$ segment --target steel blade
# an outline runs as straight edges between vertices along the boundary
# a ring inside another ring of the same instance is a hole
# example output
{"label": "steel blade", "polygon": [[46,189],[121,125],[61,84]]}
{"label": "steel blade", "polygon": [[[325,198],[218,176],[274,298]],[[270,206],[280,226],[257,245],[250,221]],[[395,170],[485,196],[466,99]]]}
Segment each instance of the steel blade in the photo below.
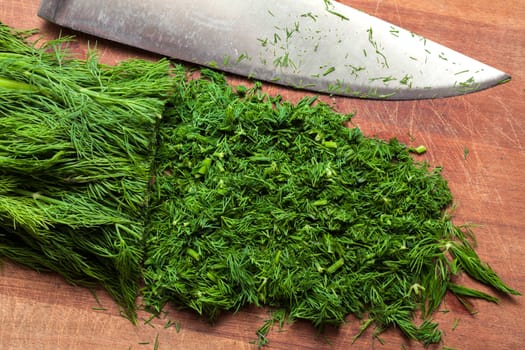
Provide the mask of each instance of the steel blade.
{"label": "steel blade", "polygon": [[43,0],[39,12],[41,17],[66,27],[185,61],[256,79],[313,91],[364,98],[403,99],[418,99],[454,96],[485,89],[510,79],[510,75],[392,24],[347,6],[327,0],[287,0],[276,2],[261,0],[111,0]]}

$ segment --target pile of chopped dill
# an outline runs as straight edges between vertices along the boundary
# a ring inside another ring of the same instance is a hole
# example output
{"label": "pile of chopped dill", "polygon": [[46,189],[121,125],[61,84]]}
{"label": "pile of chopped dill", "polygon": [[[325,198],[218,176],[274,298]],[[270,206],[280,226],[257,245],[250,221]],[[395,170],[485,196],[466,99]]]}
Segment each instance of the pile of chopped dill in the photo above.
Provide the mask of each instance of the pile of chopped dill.
{"label": "pile of chopped dill", "polygon": [[[24,35],[0,24],[0,255],[39,270],[51,270],[60,273],[71,283],[90,286],[102,284],[133,319],[139,292],[148,307],[159,313],[167,302],[192,309],[213,321],[224,311],[234,311],[250,304],[281,309],[290,320],[305,319],[319,327],[342,324],[349,313],[364,319],[359,334],[374,324],[378,333],[389,327],[397,327],[408,337],[428,344],[440,341],[441,333],[432,318],[448,290],[468,306],[470,296],[496,302],[496,297],[454,283],[455,276],[463,273],[504,293],[520,294],[503,283],[489,266],[480,261],[473,247],[473,236],[468,227],[455,226],[447,212],[453,197],[439,169],[413,160],[408,147],[395,140],[385,141],[364,136],[358,128],[347,127],[352,115],[342,115],[312,97],[293,104],[263,93],[258,82],[251,88],[229,86],[223,74],[203,69],[197,79],[180,65],[169,67],[167,61],[149,62],[135,59],[110,67],[99,64],[93,52],[86,61],[70,58],[62,48],[67,39],[54,40],[40,47],[28,44]],[[423,322],[413,321],[417,311],[422,311]]]}
{"label": "pile of chopped dill", "polygon": [[[518,293],[505,285],[488,266],[481,262],[469,241],[470,230],[454,225],[445,209],[451,204],[452,195],[438,168],[431,169],[426,163],[413,160],[406,146],[393,139],[388,142],[363,136],[359,129],[344,127],[352,116],[338,114],[327,105],[308,97],[294,104],[264,94],[256,86],[251,89],[229,87],[223,75],[203,69],[200,79],[181,82],[159,130],[159,145],[155,160],[155,180],[151,190],[144,269],[145,287],[142,292],[146,303],[159,312],[167,301],[188,307],[213,320],[224,310],[237,310],[249,304],[264,305],[286,310],[289,319],[305,319],[320,327],[327,324],[341,325],[350,313],[363,319],[363,330],[374,323],[380,332],[390,326],[397,327],[407,336],[427,344],[440,341],[441,333],[430,317],[449,290],[461,299],[473,296],[495,301],[494,297],[453,283],[453,277],[463,271],[505,293]],[[412,320],[417,310],[423,310],[424,322],[418,325]]]}

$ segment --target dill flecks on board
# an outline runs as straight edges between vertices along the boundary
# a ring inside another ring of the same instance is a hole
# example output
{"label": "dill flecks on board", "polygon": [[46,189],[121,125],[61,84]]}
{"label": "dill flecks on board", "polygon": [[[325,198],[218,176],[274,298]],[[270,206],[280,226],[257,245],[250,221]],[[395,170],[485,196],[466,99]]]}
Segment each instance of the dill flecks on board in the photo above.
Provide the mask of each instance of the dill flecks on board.
{"label": "dill flecks on board", "polygon": [[[350,312],[364,319],[362,331],[374,324],[379,332],[391,326],[398,328],[409,337],[427,344],[440,341],[441,333],[431,318],[448,290],[461,298],[478,297],[496,301],[494,297],[453,283],[453,277],[463,272],[505,293],[518,294],[503,283],[489,267],[481,262],[471,246],[468,228],[454,226],[445,210],[451,204],[452,196],[438,169],[412,160],[408,148],[394,139],[387,142],[363,136],[359,129],[342,126],[351,117],[337,114],[326,105],[307,98],[295,105],[263,94],[257,89],[233,88],[227,85],[223,76],[205,69],[200,79],[181,81],[159,129],[159,143],[154,167],[155,181],[151,190],[144,269],[145,286],[142,292],[146,304],[159,312],[167,301],[187,307],[214,320],[222,310],[236,310],[250,303],[286,309],[291,319],[307,319],[317,326],[342,323]],[[424,322],[414,322],[413,316],[416,310],[423,310]]]}
{"label": "dill flecks on board", "polygon": [[69,39],[54,40],[39,47],[26,42],[24,35],[0,24],[0,255],[38,270],[52,270],[61,274],[71,283],[90,286],[102,284],[124,309],[130,317],[134,317],[135,301],[138,291],[142,254],[143,222],[157,122],[161,117],[170,83],[167,61],[152,62],[130,60],[113,67],[100,65],[93,53],[84,61],[71,58],[62,47]]}

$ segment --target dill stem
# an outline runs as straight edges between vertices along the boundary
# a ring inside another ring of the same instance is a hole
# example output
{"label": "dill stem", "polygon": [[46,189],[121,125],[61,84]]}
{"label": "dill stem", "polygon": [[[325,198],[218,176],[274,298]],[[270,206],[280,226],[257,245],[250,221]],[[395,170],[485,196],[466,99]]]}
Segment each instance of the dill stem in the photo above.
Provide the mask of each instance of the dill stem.
{"label": "dill stem", "polygon": [[187,254],[191,256],[191,257],[197,261],[201,260],[200,259],[200,257],[199,253],[194,250],[195,249],[188,248],[187,250]]}
{"label": "dill stem", "polygon": [[336,271],[342,267],[343,267],[344,263],[345,263],[343,258],[341,258],[335,262],[330,266],[326,269],[326,273],[331,274],[335,273]]}
{"label": "dill stem", "polygon": [[33,192],[21,189],[15,189],[13,192],[20,195],[33,198],[35,200],[40,200],[47,203],[57,205],[66,205],[67,203],[41,194],[40,192]]}
{"label": "dill stem", "polygon": [[1,88],[26,91],[31,92],[37,92],[40,90],[39,89],[29,84],[13,80],[0,77],[0,88]]}

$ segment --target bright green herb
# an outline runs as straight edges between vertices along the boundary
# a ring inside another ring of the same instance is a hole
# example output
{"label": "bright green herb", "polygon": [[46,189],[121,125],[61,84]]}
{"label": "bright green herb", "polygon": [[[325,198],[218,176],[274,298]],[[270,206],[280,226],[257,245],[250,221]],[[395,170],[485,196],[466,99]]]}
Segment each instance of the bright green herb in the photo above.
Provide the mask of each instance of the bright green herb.
{"label": "bright green herb", "polygon": [[328,68],[325,72],[324,70],[323,76],[326,76],[330,74],[335,71],[335,67],[332,67]]}
{"label": "bright green herb", "polygon": [[159,334],[157,334],[155,338],[153,350],[158,350],[159,348]]}
{"label": "bright green herb", "polygon": [[469,148],[465,146],[463,152],[463,156],[464,160],[467,160],[468,157],[470,152]]}
{"label": "bright green herb", "polygon": [[453,324],[452,329],[454,332],[457,328],[459,324],[460,320],[461,319],[455,318]]}
{"label": "bright green herb", "polygon": [[334,10],[334,6],[331,0],[323,0],[325,5],[325,10],[329,13],[334,15],[338,17],[342,20],[349,20],[349,18],[338,12]]}
{"label": "bright green herb", "polygon": [[[338,114],[314,99],[305,99],[295,105],[261,93],[257,88],[246,90],[240,96],[227,84],[223,76],[204,69],[199,80],[183,81],[159,129],[159,144],[155,165],[144,271],[145,286],[143,293],[147,304],[158,311],[169,301],[188,307],[214,320],[223,310],[236,310],[248,304],[265,305],[286,309],[291,320],[307,319],[317,326],[343,323],[346,315],[353,313],[364,320],[359,335],[374,324],[378,333],[393,325],[410,337],[426,344],[439,342],[442,334],[430,317],[438,308],[446,292],[450,291],[463,301],[472,296],[496,302],[494,297],[451,283],[452,277],[463,272],[506,293],[519,294],[502,283],[488,266],[480,262],[469,241],[471,233],[467,227],[455,227],[445,209],[451,204],[452,196],[438,168],[431,169],[426,163],[417,163],[410,156],[410,151],[423,152],[424,148],[411,149],[395,140],[385,141],[364,137],[357,128],[349,129],[342,125],[352,117]],[[271,323],[267,322],[259,333],[259,344],[264,344]],[[418,326],[413,322],[415,310],[423,310],[424,321]]]}
{"label": "bright green herb", "polygon": [[421,145],[415,148],[413,147],[408,148],[409,151],[420,155],[426,153],[427,149],[425,146]]}
{"label": "bright green herb", "polygon": [[271,312],[271,317],[265,320],[263,324],[256,332],[257,338],[259,339],[249,342],[253,344],[257,344],[259,348],[269,344],[270,342],[267,336],[270,332],[276,322],[281,330],[283,326],[287,315],[286,310],[282,309],[279,309]]}
{"label": "bright green herb", "polygon": [[[342,126],[353,116],[336,114],[330,107],[310,97],[294,104],[261,93],[259,83],[250,89],[229,87],[223,75],[202,69],[199,79],[186,80],[187,72],[178,65],[168,73],[168,62],[127,61],[115,67],[101,66],[92,54],[86,62],[68,58],[60,47],[65,40],[54,41],[40,49],[25,43],[24,36],[0,25],[0,254],[36,269],[57,271],[72,283],[90,286],[102,284],[133,319],[140,278],[144,278],[143,296],[147,306],[160,313],[167,301],[189,308],[213,320],[224,310],[236,310],[252,303],[278,309],[258,332],[259,345],[266,344],[268,332],[275,321],[307,319],[320,328],[327,324],[341,325],[350,312],[363,320],[356,338],[373,325],[375,338],[386,328],[397,327],[408,337],[426,344],[440,342],[441,332],[431,318],[449,291],[473,313],[470,297],[498,302],[492,295],[453,283],[453,277],[463,272],[505,294],[520,294],[506,285],[475,253],[469,227],[455,226],[446,210],[453,198],[439,169],[412,160],[409,148],[395,140],[384,141],[366,137],[357,129]],[[421,310],[423,321],[414,323],[414,312]]]}
{"label": "bright green herb", "polygon": [[148,325],[152,327],[153,329],[154,327],[154,326],[152,322],[157,316],[158,315],[153,314],[148,318],[147,319],[143,318],[141,319],[144,321],[144,325]]}
{"label": "bright green herb", "polygon": [[169,320],[165,323],[164,328],[166,329],[171,327],[175,327],[176,332],[179,333],[181,327],[180,322]]}
{"label": "bright green herb", "polygon": [[114,67],[101,66],[93,54],[85,61],[70,59],[61,47],[67,44],[67,39],[53,41],[40,48],[28,45],[22,34],[13,32],[10,28],[0,25],[0,255],[39,270],[52,270],[61,274],[71,283],[90,286],[102,284],[127,312],[128,316],[134,317],[135,299],[138,292],[142,254],[143,213],[147,200],[147,191],[153,154],[155,129],[163,110],[169,83],[167,62],[126,61]]}

